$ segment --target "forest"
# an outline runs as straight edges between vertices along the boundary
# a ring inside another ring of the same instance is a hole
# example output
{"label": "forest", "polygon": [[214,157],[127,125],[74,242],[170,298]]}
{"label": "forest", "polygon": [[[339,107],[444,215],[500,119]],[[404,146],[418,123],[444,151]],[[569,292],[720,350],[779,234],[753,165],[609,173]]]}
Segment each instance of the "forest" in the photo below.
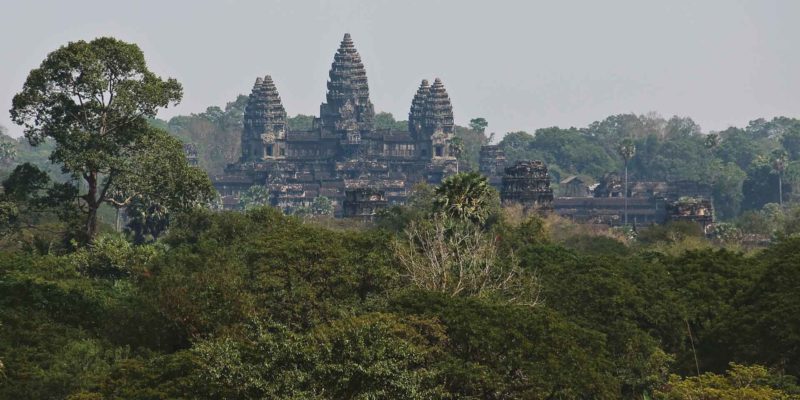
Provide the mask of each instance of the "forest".
{"label": "forest", "polygon": [[[617,147],[626,139],[637,147],[627,166],[639,180],[691,179],[711,184],[721,229],[709,237],[695,223],[679,222],[637,229],[590,226],[501,204],[498,194],[476,170],[479,147],[495,139],[480,116],[455,131],[462,142],[464,172],[447,178],[439,186],[417,185],[407,205],[390,207],[370,222],[335,219],[323,211],[291,216],[255,201],[243,211],[220,211],[209,178],[237,157],[244,99],[165,121],[156,118],[157,111],[182,99],[181,84],[150,72],[139,46],[108,37],[70,43],[52,52],[30,74],[13,101],[11,119],[24,129],[24,138],[3,137],[0,146],[0,398],[17,399],[622,399],[800,399],[800,206],[800,121],[790,118],[758,119],[744,127],[704,133],[690,118],[627,114],[612,116],[583,128],[550,128],[505,134],[498,142],[511,160],[536,159],[546,161],[555,180],[576,174],[593,181],[624,166]],[[200,167],[187,164],[181,143],[197,145]],[[405,122],[383,112],[376,119],[382,127],[404,128]],[[765,236],[767,242],[752,246],[741,239],[749,233]],[[297,130],[309,125],[312,117],[297,115],[290,122]]]}

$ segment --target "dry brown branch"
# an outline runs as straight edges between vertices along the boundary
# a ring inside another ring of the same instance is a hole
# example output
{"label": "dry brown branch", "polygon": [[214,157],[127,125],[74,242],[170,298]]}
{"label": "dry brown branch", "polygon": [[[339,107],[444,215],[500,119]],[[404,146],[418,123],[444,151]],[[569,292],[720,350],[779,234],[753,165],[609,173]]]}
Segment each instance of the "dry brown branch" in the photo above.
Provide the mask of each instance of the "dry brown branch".
{"label": "dry brown branch", "polygon": [[444,293],[453,296],[472,296],[481,297],[491,295],[498,295],[516,304],[534,306],[539,302],[540,286],[536,276],[522,269],[513,254],[502,259],[498,253],[498,246],[494,237],[490,234],[482,231],[479,226],[469,223],[454,223],[443,216],[436,216],[430,221],[413,221],[405,231],[405,238],[396,240],[394,247],[395,255],[406,271],[408,279],[417,287],[426,290]]}

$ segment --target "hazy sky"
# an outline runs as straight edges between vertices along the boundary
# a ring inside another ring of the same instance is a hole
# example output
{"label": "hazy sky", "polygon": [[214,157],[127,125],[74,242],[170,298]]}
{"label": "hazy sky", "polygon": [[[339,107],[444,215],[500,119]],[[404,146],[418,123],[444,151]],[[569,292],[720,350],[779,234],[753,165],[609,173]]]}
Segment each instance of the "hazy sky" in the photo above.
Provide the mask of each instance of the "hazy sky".
{"label": "hazy sky", "polygon": [[248,93],[256,76],[272,74],[289,114],[316,114],[325,95],[325,84],[333,55],[344,33],[350,32],[366,66],[372,99],[376,110],[389,111],[399,119],[406,119],[412,97],[421,79],[441,77],[451,97],[457,123],[466,125],[470,118],[481,116],[489,121],[489,131],[533,130],[549,126],[583,126],[612,114],[656,111],[665,116],[691,116],[706,130],[719,130],[731,125],[740,126],[757,117],[800,116],[800,1],[709,1],[593,1],[211,1],[62,1],[0,1],[0,123],[14,134],[21,134],[7,116],[13,94],[19,91],[29,70],[39,65],[47,53],[68,42],[108,35],[140,45],[154,73],[176,78],[185,86],[182,104],[162,112],[161,117],[203,111],[208,105],[223,105],[241,93]]}

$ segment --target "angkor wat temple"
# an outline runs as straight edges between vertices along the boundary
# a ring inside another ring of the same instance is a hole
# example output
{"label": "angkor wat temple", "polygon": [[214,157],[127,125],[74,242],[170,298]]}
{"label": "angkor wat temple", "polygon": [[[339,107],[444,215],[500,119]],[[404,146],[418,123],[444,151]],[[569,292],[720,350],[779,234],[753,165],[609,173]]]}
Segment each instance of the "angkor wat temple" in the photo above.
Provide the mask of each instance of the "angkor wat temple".
{"label": "angkor wat temple", "polygon": [[503,150],[497,145],[484,145],[480,151],[480,171],[499,192],[504,205],[519,204],[527,211],[552,212],[578,222],[616,226],[624,224],[624,216],[627,210],[629,223],[643,225],[660,224],[672,221],[690,221],[698,223],[705,229],[714,222],[711,188],[707,185],[689,181],[655,182],[629,181],[626,199],[623,180],[615,173],[608,173],[594,185],[588,186],[576,176],[568,177],[559,182],[561,195],[555,197],[551,185],[551,179],[547,166],[541,161],[519,161],[506,168],[507,160]]}
{"label": "angkor wat temple", "polygon": [[[326,98],[309,130],[290,130],[285,109],[275,83],[270,76],[256,79],[244,113],[240,161],[227,166],[224,175],[212,178],[226,208],[237,208],[239,195],[254,185],[268,188],[270,204],[289,212],[312,204],[317,197],[326,196],[335,207],[335,215],[370,219],[381,209],[394,204],[403,204],[417,182],[435,184],[458,170],[458,163],[450,147],[454,134],[453,109],[447,92],[438,77],[432,85],[424,79],[411,100],[407,130],[376,129],[365,68],[349,34],[345,34],[330,69]],[[547,166],[540,161],[523,161],[507,167],[503,149],[495,145],[486,145],[480,151],[480,170],[499,191],[504,204],[518,203],[527,209],[543,212],[551,211],[576,220],[614,225],[620,224],[623,211],[627,209],[632,221],[639,223],[660,223],[669,220],[695,220],[707,225],[714,219],[708,195],[683,185],[647,182],[632,182],[625,200],[621,183],[615,174],[607,175],[594,190],[580,187],[570,193],[580,193],[577,197],[554,197]],[[677,200],[688,193],[699,199],[691,204]],[[561,184],[575,186],[583,183],[578,179],[570,179]]]}
{"label": "angkor wat temple", "polygon": [[[366,210],[403,202],[414,185],[421,182],[437,184],[445,177],[457,172],[457,161],[451,152],[450,144],[454,134],[453,110],[448,94],[440,79],[435,79],[432,85],[423,79],[411,102],[407,130],[376,129],[374,122],[375,110],[370,100],[366,70],[349,34],[345,34],[330,69],[326,100],[320,107],[319,117],[314,119],[311,130],[289,130],[286,112],[275,84],[270,76],[256,79],[246,107],[241,142],[241,160],[227,167],[223,176],[214,177],[214,183],[227,205],[237,204],[238,195],[254,185],[263,185],[268,188],[272,205],[288,210],[307,206],[318,196],[325,196],[332,200],[338,215],[344,215],[347,192],[352,190],[351,199],[358,197],[356,193],[366,188],[382,193],[375,205],[365,203]],[[362,216],[364,210],[354,209],[352,213]]]}

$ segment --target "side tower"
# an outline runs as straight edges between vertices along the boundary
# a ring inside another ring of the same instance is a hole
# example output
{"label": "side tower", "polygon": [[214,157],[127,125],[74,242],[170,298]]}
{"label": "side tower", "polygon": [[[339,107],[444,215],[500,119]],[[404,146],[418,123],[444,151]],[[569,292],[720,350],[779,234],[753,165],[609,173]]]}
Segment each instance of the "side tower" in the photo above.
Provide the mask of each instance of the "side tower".
{"label": "side tower", "polygon": [[362,148],[367,147],[361,138],[368,136],[374,129],[374,108],[370,100],[366,72],[360,56],[353,44],[350,34],[346,33],[334,58],[329,75],[330,79],[327,84],[326,103],[321,104],[320,111],[321,126],[324,135],[334,135],[338,138],[342,156],[346,159],[359,159],[362,154]]}
{"label": "side tower", "polygon": [[450,99],[440,79],[436,78],[430,89],[424,104],[422,119],[422,133],[419,137],[417,146],[420,150],[420,157],[424,159],[431,159],[435,161],[454,160],[455,158],[451,153],[450,146],[450,142],[454,134],[454,126],[453,111]]}
{"label": "side tower", "polygon": [[550,210],[552,208],[553,196],[553,191],[550,187],[550,177],[547,166],[541,161],[537,160],[531,161],[518,161],[512,166],[505,168],[505,174],[502,179],[502,186],[500,192],[502,203],[517,203],[522,205],[526,209]]}
{"label": "side tower", "polygon": [[242,154],[241,161],[245,162],[281,158],[285,156],[286,148],[285,140],[286,136],[287,116],[276,87],[271,77],[268,75],[263,78],[257,78],[247,103],[244,115],[244,126],[241,143]]}
{"label": "side tower", "polygon": [[506,159],[504,151],[499,145],[484,145],[480,147],[479,160],[479,172],[487,177],[491,185],[499,191],[502,187],[502,179],[504,171],[506,167]]}
{"label": "side tower", "polygon": [[411,136],[415,143],[415,149],[417,157],[424,158],[429,158],[432,151],[424,129],[425,121],[425,113],[427,105],[427,101],[430,94],[430,87],[428,79],[423,79],[419,87],[412,100],[408,121],[408,129]]}

